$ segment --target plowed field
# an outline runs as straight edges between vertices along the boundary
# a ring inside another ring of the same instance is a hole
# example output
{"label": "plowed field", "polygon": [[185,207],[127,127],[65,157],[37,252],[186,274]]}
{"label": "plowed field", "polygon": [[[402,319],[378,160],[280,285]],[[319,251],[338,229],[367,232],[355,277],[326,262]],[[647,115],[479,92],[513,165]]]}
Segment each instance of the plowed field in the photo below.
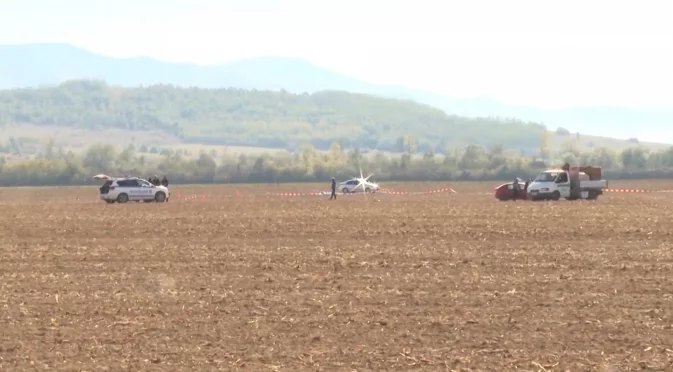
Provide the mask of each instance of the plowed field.
{"label": "plowed field", "polygon": [[[274,193],[314,191],[315,186],[281,186],[173,187],[170,203],[110,205],[97,201],[97,186],[84,188],[0,189],[0,370],[117,371],[312,370],[336,371],[431,370],[482,371],[620,371],[673,369],[673,193],[607,193],[597,201],[497,202],[490,193],[494,184],[452,184],[453,192],[421,193],[445,187],[437,184],[389,184],[389,189],[420,193],[341,196],[333,202],[326,196],[278,196]],[[612,188],[673,189],[673,183],[614,182]]]}

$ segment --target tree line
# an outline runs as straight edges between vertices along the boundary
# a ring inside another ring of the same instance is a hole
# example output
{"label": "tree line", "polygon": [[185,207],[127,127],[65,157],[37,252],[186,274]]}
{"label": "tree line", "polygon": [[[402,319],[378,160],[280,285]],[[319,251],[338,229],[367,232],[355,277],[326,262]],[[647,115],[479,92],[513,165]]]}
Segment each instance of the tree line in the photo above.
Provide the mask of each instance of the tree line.
{"label": "tree line", "polygon": [[18,125],[25,124],[76,127],[94,131],[112,128],[131,130],[158,130],[179,137],[184,143],[295,149],[308,142],[319,150],[328,150],[332,143],[339,140],[347,148],[364,148],[388,151],[401,151],[402,137],[410,133],[415,137],[417,148],[423,152],[441,152],[448,147],[468,143],[486,145],[498,143],[508,148],[527,149],[535,148],[541,133],[547,129],[543,125],[512,119],[484,118],[469,118],[448,114],[436,108],[413,102],[338,91],[326,91],[309,94],[294,94],[283,91],[261,91],[230,88],[218,89],[182,88],[170,85],[158,85],[134,88],[110,86],[103,82],[88,80],[75,80],[51,87],[0,90],[0,125]]}
{"label": "tree line", "polygon": [[104,173],[113,176],[131,175],[146,178],[155,174],[168,177],[172,183],[264,183],[328,181],[333,175],[341,181],[359,174],[360,167],[367,174],[374,173],[377,181],[505,180],[531,177],[546,167],[557,167],[564,162],[603,167],[607,179],[632,178],[659,178],[673,176],[673,147],[659,152],[636,146],[618,153],[606,148],[596,148],[589,152],[581,152],[569,144],[556,154],[547,154],[543,157],[528,157],[504,150],[502,146],[485,147],[474,144],[437,154],[432,152],[419,153],[408,144],[405,152],[391,155],[378,152],[366,154],[356,149],[347,151],[338,143],[333,143],[328,151],[320,151],[310,144],[302,145],[300,151],[271,153],[253,156],[222,151],[202,152],[191,156],[184,150],[163,150],[160,155],[140,151],[131,145],[120,151],[110,144],[94,144],[81,155],[48,145],[38,156],[30,159],[16,160],[0,157],[0,186],[88,185],[95,174]]}

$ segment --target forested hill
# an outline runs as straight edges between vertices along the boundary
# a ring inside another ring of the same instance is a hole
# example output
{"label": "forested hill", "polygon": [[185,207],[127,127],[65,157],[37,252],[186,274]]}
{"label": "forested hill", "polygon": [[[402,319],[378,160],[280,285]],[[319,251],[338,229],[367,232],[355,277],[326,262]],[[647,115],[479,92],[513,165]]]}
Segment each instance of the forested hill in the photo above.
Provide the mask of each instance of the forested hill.
{"label": "forested hill", "polygon": [[198,65],[191,63],[163,61],[148,57],[118,58],[102,55],[72,45],[59,43],[30,43],[32,44],[0,45],[0,89],[35,87],[41,84],[57,84],[74,79],[99,79],[118,86],[137,86],[155,84],[171,84],[204,88],[234,87],[243,89],[272,90],[284,89],[293,93],[312,93],[322,90],[334,90],[373,95],[388,98],[409,99],[436,107],[448,113],[471,117],[512,117],[527,121],[542,122],[549,128],[566,127],[571,132],[591,133],[611,137],[655,137],[666,142],[671,141],[669,128],[673,125],[673,107],[648,108],[591,106],[550,109],[505,104],[488,97],[451,97],[440,94],[407,87],[375,84],[344,75],[297,58],[269,56],[226,61],[209,65]]}
{"label": "forested hill", "polygon": [[337,91],[325,91],[311,94],[233,89],[215,89],[181,88],[168,85],[157,85],[140,88],[127,88],[111,86],[99,81],[82,80],[66,82],[58,86],[0,91],[0,124],[5,125],[19,125],[24,124],[79,127],[94,130],[117,128],[136,130],[158,129],[178,135],[187,143],[234,145],[276,148],[294,148],[308,141],[320,149],[326,149],[333,141],[343,141],[346,146],[394,151],[401,150],[401,136],[414,136],[418,151],[439,150],[466,144],[501,145],[507,148],[524,149],[536,149],[543,129],[542,125],[512,120],[499,120],[491,118],[470,118],[448,115],[441,110],[417,103]]}

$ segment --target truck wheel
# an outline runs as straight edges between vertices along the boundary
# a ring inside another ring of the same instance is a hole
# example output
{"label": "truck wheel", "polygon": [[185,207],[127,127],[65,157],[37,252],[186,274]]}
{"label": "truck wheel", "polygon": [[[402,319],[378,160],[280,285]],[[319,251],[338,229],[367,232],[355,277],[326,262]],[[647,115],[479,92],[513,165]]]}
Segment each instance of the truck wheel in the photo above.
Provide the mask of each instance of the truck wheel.
{"label": "truck wheel", "polygon": [[557,201],[560,199],[560,195],[561,196],[559,191],[554,191],[551,196],[552,200]]}
{"label": "truck wheel", "polygon": [[129,198],[127,194],[125,193],[120,193],[117,198],[117,202],[122,203],[127,203],[129,200]]}
{"label": "truck wheel", "polygon": [[587,198],[589,200],[596,200],[598,197],[598,193],[594,191],[590,191]]}

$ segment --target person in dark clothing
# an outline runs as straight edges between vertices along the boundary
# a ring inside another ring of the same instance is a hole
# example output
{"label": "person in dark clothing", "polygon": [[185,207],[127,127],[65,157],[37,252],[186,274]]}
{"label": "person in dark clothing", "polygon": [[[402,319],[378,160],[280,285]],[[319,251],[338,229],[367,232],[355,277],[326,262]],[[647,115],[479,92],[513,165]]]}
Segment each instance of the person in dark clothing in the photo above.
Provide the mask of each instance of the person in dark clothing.
{"label": "person in dark clothing", "polygon": [[330,200],[335,199],[337,199],[336,190],[336,181],[334,177],[332,177],[331,184],[331,195]]}
{"label": "person in dark clothing", "polygon": [[169,182],[168,181],[166,176],[165,175],[161,181],[161,185],[165,187],[168,187]]}
{"label": "person in dark clothing", "polygon": [[520,186],[517,178],[515,180],[513,183],[513,200],[517,200],[519,196],[520,190]]}

